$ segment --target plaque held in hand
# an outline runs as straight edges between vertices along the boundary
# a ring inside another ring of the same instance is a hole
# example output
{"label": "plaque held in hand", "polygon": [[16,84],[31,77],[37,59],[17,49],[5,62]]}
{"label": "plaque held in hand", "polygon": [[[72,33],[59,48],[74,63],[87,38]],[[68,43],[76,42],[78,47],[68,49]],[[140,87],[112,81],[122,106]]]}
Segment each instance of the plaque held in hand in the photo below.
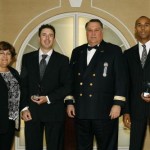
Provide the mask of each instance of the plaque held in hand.
{"label": "plaque held in hand", "polygon": [[32,95],[32,99],[36,100],[37,102],[39,99],[39,95],[40,97],[42,93],[42,89],[40,83],[38,86],[38,92],[36,94]]}
{"label": "plaque held in hand", "polygon": [[145,91],[144,89],[143,96],[145,97],[150,94],[150,82],[145,82],[144,87]]}

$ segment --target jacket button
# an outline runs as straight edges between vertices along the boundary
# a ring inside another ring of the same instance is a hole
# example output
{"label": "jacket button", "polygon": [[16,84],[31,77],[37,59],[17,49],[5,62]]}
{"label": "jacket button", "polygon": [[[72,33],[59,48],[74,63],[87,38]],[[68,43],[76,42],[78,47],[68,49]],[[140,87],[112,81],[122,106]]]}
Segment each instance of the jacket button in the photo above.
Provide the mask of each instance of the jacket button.
{"label": "jacket button", "polygon": [[84,94],[80,93],[80,97],[81,96]]}
{"label": "jacket button", "polygon": [[93,74],[93,77],[97,76],[95,75],[97,74]]}
{"label": "jacket button", "polygon": [[92,97],[92,94],[89,94],[89,97]]}
{"label": "jacket button", "polygon": [[90,86],[93,86],[93,83],[90,83]]}
{"label": "jacket button", "polygon": [[83,84],[83,82],[80,82],[81,87]]}
{"label": "jacket button", "polygon": [[79,76],[82,74],[78,73],[78,77]]}

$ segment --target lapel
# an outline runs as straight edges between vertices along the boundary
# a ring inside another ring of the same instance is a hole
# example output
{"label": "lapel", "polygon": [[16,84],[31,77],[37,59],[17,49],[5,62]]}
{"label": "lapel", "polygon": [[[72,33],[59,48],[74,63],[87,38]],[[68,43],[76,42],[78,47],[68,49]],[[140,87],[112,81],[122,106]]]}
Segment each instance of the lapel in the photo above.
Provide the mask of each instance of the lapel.
{"label": "lapel", "polygon": [[[84,78],[96,68],[99,63],[98,62],[102,60],[102,58],[105,53],[105,44],[103,40],[100,45],[99,46],[99,47],[96,51],[91,60],[88,66],[87,66],[85,71],[83,77]],[[87,62],[86,63],[87,65]]]}
{"label": "lapel", "polygon": [[79,72],[81,72],[81,74],[85,74],[84,73],[87,68],[87,44],[85,47],[84,45],[80,52],[79,59]]}
{"label": "lapel", "polygon": [[[133,56],[135,60],[136,62],[137,60],[137,62],[142,69],[142,67],[141,62],[139,54],[139,51],[138,44],[134,47]],[[145,63],[144,68],[150,63],[150,52],[149,52]]]}
{"label": "lapel", "polygon": [[15,77],[19,84],[20,84],[20,80],[19,73],[15,71],[14,71],[12,67],[8,66],[9,69],[13,76]]}
{"label": "lapel", "polygon": [[144,68],[147,67],[150,62],[150,51],[147,56],[146,62],[145,63]]}
{"label": "lapel", "polygon": [[139,51],[138,44],[134,47],[133,54],[133,59],[137,62],[140,67],[141,65],[141,69],[142,67],[141,62],[139,54]]}
{"label": "lapel", "polygon": [[4,87],[6,87],[8,91],[7,85],[1,74],[0,75],[0,84],[3,84],[0,86],[4,85]]}
{"label": "lapel", "polygon": [[39,80],[40,82],[40,76],[39,63],[39,50],[38,50],[34,52],[33,55],[33,59],[31,60],[32,62],[31,61],[32,65],[31,66],[34,71],[35,80],[37,80],[37,84]]}

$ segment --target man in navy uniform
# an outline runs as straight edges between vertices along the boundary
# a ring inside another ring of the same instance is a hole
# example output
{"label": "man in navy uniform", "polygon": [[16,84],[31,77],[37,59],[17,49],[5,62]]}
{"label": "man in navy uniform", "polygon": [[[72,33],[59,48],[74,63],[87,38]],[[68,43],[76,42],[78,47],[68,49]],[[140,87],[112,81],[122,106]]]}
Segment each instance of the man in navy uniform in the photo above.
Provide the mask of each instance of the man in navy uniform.
{"label": "man in navy uniform", "polygon": [[124,105],[126,98],[125,99],[126,91],[126,73],[125,64],[122,53],[121,48],[115,45],[108,43],[103,40],[103,25],[101,21],[97,19],[91,19],[85,26],[87,39],[88,43],[80,46],[74,49],[72,53],[70,64],[72,72],[73,82],[73,86],[72,95],[66,97],[65,101],[67,105],[67,112],[69,117],[75,118],[76,131],[77,143],[77,150],[93,150],[93,141],[94,135],[96,138],[98,149],[103,150],[117,150],[118,136],[118,118],[121,112],[121,109]]}

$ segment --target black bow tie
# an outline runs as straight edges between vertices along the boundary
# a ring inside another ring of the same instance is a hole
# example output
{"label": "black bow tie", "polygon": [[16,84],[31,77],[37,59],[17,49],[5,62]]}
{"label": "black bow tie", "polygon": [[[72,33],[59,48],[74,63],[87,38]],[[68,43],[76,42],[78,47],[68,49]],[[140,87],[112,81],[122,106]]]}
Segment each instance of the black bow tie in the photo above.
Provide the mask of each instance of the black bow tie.
{"label": "black bow tie", "polygon": [[93,50],[91,49],[96,49],[97,51],[98,47],[96,44],[95,46],[91,47],[93,46],[89,46],[87,47],[88,51]]}

